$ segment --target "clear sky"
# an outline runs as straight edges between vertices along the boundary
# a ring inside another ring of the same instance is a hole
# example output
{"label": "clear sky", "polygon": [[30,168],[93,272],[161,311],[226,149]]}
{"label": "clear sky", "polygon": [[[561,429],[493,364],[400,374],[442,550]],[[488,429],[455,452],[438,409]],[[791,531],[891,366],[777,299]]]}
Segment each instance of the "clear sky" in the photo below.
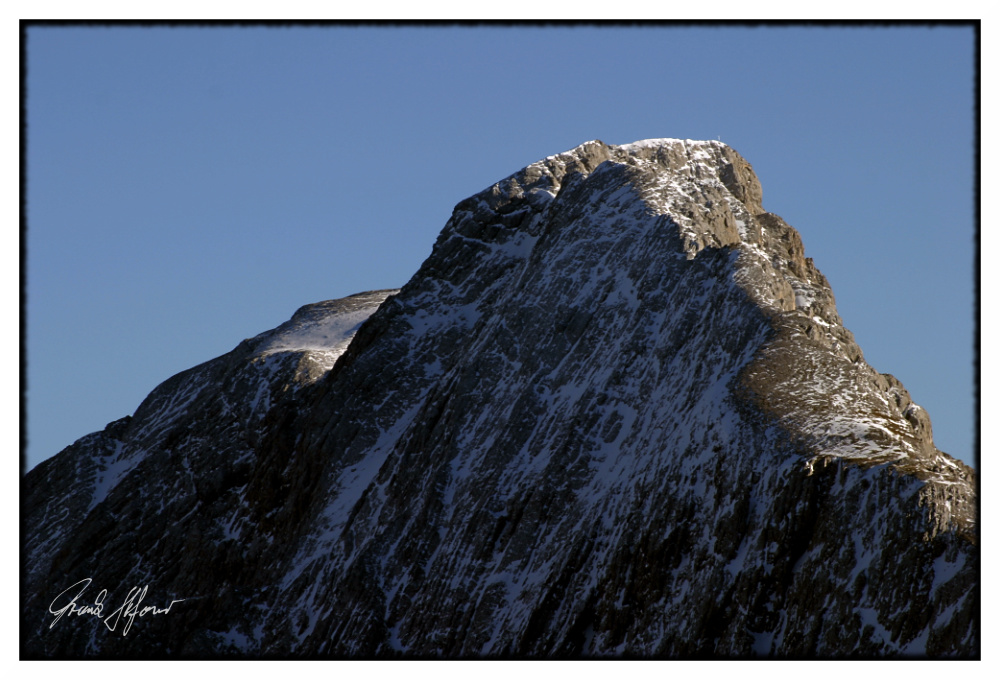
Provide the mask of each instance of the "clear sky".
{"label": "clear sky", "polygon": [[26,107],[28,468],[135,409],[152,388],[173,374],[231,350],[242,340],[280,324],[303,304],[405,283],[426,257],[456,203],[530,163],[594,138],[616,144],[654,137],[721,139],[750,160],[762,182],[764,207],[800,230],[807,252],[832,284],[841,316],[875,369],[896,375],[931,416],[938,448],[973,464],[974,34],[970,27],[930,27],[258,27],[32,27],[27,34],[24,103]]}

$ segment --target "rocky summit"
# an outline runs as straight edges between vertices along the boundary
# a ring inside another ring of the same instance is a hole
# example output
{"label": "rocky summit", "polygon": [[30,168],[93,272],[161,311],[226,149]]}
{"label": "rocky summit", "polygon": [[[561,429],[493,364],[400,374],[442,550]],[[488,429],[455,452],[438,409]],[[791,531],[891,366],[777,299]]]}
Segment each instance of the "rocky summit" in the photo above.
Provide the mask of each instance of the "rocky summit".
{"label": "rocky summit", "polygon": [[135,411],[42,463],[23,478],[22,657],[183,658],[187,657],[484,658],[978,657],[980,647],[975,471],[935,448],[930,419],[898,380],[869,366],[836,310],[830,285],[805,253],[798,231],[762,207],[762,188],[748,161],[721,143],[656,139],[616,147],[596,140],[537,162],[458,204],[423,265],[402,289],[371,292],[303,307],[287,322],[161,384]]}

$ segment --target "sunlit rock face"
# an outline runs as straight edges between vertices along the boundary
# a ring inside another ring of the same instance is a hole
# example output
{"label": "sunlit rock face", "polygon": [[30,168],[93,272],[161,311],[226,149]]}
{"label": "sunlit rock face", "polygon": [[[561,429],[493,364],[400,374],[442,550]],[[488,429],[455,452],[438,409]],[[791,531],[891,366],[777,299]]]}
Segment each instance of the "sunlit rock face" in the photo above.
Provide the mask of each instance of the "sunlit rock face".
{"label": "sunlit rock face", "polygon": [[[618,658],[977,656],[979,651],[974,471],[934,448],[929,418],[896,379],[869,367],[836,310],[832,292],[791,226],[763,208],[761,186],[748,162],[722,143],[661,139],[614,147],[595,141],[537,162],[457,205],[428,258],[402,290],[374,292],[305,307],[287,323],[164,383],[132,415],[82,439],[29,474],[25,480],[26,584],[22,618],[27,655],[415,658]],[[108,617],[134,586],[149,586],[142,604],[164,608],[135,617],[127,636]],[[71,612],[54,622],[71,586],[92,577],[79,606],[109,590],[104,615]]]}

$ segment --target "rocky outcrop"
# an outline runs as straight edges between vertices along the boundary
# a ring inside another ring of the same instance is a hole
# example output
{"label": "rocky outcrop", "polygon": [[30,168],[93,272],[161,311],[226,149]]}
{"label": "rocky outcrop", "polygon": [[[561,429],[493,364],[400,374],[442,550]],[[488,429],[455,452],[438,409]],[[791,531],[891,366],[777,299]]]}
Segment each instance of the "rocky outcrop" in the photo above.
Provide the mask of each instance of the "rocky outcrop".
{"label": "rocky outcrop", "polygon": [[[934,448],[929,419],[896,379],[871,369],[837,313],[830,285],[806,256],[798,232],[762,207],[760,185],[749,163],[723,143],[650,140],[620,147],[593,142],[536,163],[458,205],[424,265],[402,289],[305,308],[287,324],[158,387],[133,417],[75,444],[26,478],[27,585],[23,614],[30,655],[114,656],[519,657],[788,657],[977,656],[979,643],[974,471]],[[52,624],[51,599],[84,577],[96,586],[148,585],[150,598],[181,599],[168,613],[137,619],[127,640],[88,615]]]}

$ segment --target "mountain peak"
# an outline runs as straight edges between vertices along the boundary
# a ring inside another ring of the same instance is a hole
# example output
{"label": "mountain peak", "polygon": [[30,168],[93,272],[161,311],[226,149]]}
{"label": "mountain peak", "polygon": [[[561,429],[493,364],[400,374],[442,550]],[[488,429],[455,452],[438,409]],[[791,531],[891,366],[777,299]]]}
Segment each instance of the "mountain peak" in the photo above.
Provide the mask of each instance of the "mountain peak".
{"label": "mountain peak", "polygon": [[674,177],[676,182],[702,184],[720,183],[752,214],[762,213],[760,183],[749,163],[733,149],[719,141],[700,141],[663,138],[643,140],[619,146],[607,144],[599,140],[588,141],[568,151],[548,157],[529,166],[504,181],[514,180],[529,190],[539,190],[557,193],[564,175],[574,173],[589,174],[602,163],[609,162],[638,167]]}
{"label": "mountain peak", "polygon": [[[133,415],[81,440],[30,473],[25,481],[26,587],[23,609],[30,655],[110,656],[513,657],[794,657],[975,656],[978,652],[974,473],[933,445],[930,421],[899,381],[870,367],[837,313],[830,285],[805,254],[799,232],[762,207],[760,184],[748,161],[722,142],[659,139],[614,146],[595,140],[529,165],[457,205],[425,262],[403,288],[302,307],[290,321],[158,386]],[[177,606],[178,613],[136,622],[142,636],[117,637],[83,619],[52,622],[51,599],[86,577],[99,589],[138,582]]]}
{"label": "mountain peak", "polygon": [[[879,374],[864,362],[862,351],[838,314],[830,284],[806,254],[800,234],[779,216],[762,210],[760,183],[750,164],[732,148],[718,141],[652,139],[616,146],[595,140],[532,164],[461,203],[440,239],[447,241],[452,227],[470,227],[499,213],[506,223],[525,231],[518,238],[540,239],[536,225],[551,226],[551,221],[518,219],[545,209],[566,192],[568,202],[581,204],[581,194],[586,193],[599,222],[601,209],[621,222],[620,205],[638,206],[645,216],[631,222],[659,232],[690,260],[707,248],[727,250],[735,257],[730,276],[769,320],[777,335],[743,375],[746,388],[767,396],[768,411],[788,424],[823,457],[832,455],[871,460],[900,460],[920,460],[947,471],[954,468],[936,463],[939,453],[933,445],[930,423],[908,397],[895,397],[903,387],[891,376]],[[850,381],[871,386],[850,398],[832,398]],[[886,430],[903,436],[897,447],[874,444]],[[611,241],[609,228],[579,238]],[[496,231],[497,238],[508,239],[511,232]],[[971,506],[962,513],[971,522]],[[852,423],[842,428],[834,423]]]}

